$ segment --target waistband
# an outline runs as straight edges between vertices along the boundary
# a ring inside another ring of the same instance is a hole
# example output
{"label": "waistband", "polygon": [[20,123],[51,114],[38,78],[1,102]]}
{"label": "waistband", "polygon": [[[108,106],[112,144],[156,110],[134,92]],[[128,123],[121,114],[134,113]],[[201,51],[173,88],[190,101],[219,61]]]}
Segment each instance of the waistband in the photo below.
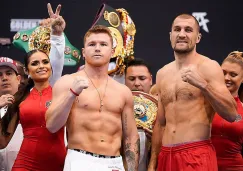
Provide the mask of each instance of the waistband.
{"label": "waistband", "polygon": [[95,157],[100,158],[108,158],[109,159],[114,158],[118,158],[121,156],[111,156],[98,154],[87,151],[82,150],[78,149],[69,149],[72,150],[85,154]]}
{"label": "waistband", "polygon": [[199,148],[200,147],[207,146],[211,146],[213,147],[211,140],[212,139],[207,139],[209,140],[194,141],[182,143],[177,144],[165,145],[167,146],[162,146],[161,151],[168,152],[172,152],[179,151],[187,149]]}

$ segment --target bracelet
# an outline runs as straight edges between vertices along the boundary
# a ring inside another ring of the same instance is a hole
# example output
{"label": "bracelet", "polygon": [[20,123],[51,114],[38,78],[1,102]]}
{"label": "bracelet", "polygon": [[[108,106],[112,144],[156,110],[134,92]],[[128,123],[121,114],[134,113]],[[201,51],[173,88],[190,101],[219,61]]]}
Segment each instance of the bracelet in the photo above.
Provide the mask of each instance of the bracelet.
{"label": "bracelet", "polygon": [[70,88],[70,90],[75,96],[79,96],[79,94],[78,94],[71,89],[73,88]]}

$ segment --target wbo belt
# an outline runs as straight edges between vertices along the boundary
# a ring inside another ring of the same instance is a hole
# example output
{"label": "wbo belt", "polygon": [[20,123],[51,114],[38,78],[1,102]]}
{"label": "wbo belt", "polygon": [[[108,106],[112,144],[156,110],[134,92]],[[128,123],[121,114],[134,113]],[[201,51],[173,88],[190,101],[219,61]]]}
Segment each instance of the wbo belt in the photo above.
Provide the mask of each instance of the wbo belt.
{"label": "wbo belt", "polygon": [[110,156],[98,154],[86,151],[78,149],[72,149],[75,151],[85,154],[95,157],[100,158],[117,158],[121,156]]}
{"label": "wbo belt", "polygon": [[133,96],[134,100],[134,114],[136,122],[137,128],[141,128],[151,135],[152,135],[152,133],[154,125],[156,118],[158,107],[158,101],[156,98],[149,94],[139,91],[132,91]]}

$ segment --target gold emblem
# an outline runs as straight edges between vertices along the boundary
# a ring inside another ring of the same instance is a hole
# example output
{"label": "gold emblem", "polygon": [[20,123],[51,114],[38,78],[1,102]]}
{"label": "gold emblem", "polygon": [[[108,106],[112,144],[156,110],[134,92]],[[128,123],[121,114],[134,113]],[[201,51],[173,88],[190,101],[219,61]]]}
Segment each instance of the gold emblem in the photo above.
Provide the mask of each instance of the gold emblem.
{"label": "gold emblem", "polygon": [[73,50],[72,54],[75,58],[79,59],[79,55],[77,50]]}
{"label": "gold emblem", "polygon": [[14,35],[13,39],[16,40],[20,37],[20,33],[18,32]]}
{"label": "gold emblem", "polygon": [[25,42],[29,40],[29,38],[27,34],[23,34],[21,38],[23,42],[24,41]]}
{"label": "gold emblem", "polygon": [[145,129],[148,132],[152,133],[153,126],[156,118],[158,107],[158,101],[152,96],[146,93],[138,91],[132,91],[134,99],[134,114],[137,126],[139,128]]}
{"label": "gold emblem", "polygon": [[51,28],[49,27],[37,27],[32,33],[30,36],[29,45],[29,49],[32,50],[36,49],[41,50],[47,54],[48,55],[49,55],[50,49],[51,48],[50,39]]}
{"label": "gold emblem", "polygon": [[121,34],[118,29],[111,27],[107,27],[110,29],[112,37],[113,37],[113,47],[115,50],[115,52],[113,56],[114,58],[118,56],[122,56],[123,52],[124,52],[123,43],[123,38]]}
{"label": "gold emblem", "polygon": [[112,12],[109,13],[108,11],[105,11],[104,14],[104,19],[108,21],[110,25],[114,27],[118,27],[120,24],[120,19],[118,15],[116,14],[118,13]]}
{"label": "gold emblem", "polygon": [[71,53],[71,48],[69,46],[65,46],[64,54],[65,53],[67,55]]}
{"label": "gold emblem", "polygon": [[[113,58],[117,58],[116,62],[116,66],[115,69],[109,70],[108,73],[110,75],[114,74],[117,75],[123,75],[125,70],[125,65],[126,61],[133,59],[134,59],[134,53],[133,49],[134,45],[134,37],[136,33],[136,30],[135,25],[132,20],[128,13],[125,9],[121,8],[123,9],[116,9],[116,10],[119,14],[121,22],[121,25],[123,29],[124,35],[123,40],[122,47],[119,48],[113,57]],[[110,14],[106,11],[104,15],[105,18],[108,19],[108,14]],[[119,54],[118,52],[119,50]]]}
{"label": "gold emblem", "polygon": [[[112,27],[107,27],[110,29],[112,37],[113,37],[113,47],[115,51],[114,56],[113,54],[112,58],[116,58],[116,66],[115,68],[108,71],[109,76],[110,75],[123,75],[126,67],[125,64],[127,60],[134,59],[134,53],[133,49],[134,45],[134,37],[136,33],[136,30],[135,25],[132,20],[128,13],[125,9],[116,9],[116,12],[111,12],[105,11],[103,15],[105,20],[109,22]],[[119,27],[117,26],[121,25],[124,33],[124,35],[121,35],[120,31],[114,27]]]}
{"label": "gold emblem", "polygon": [[134,23],[130,23],[132,24],[127,24],[126,29],[129,35],[130,35],[134,36],[136,33],[136,31]]}

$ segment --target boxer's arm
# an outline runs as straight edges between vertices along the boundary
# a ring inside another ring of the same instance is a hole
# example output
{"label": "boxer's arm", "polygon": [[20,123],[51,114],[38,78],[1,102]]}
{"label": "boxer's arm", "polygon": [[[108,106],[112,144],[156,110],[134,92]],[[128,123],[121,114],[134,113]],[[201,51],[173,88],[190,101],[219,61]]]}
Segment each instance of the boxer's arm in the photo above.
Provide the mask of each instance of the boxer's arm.
{"label": "boxer's arm", "polygon": [[124,94],[126,95],[125,100],[126,98],[125,103],[122,114],[122,126],[123,130],[124,150],[125,158],[127,165],[128,171],[137,171],[138,167],[139,158],[140,152],[140,141],[136,125],[134,114],[133,101],[133,97],[131,91],[126,87]]}
{"label": "boxer's arm", "polygon": [[162,144],[163,133],[165,128],[166,123],[165,121],[164,110],[163,106],[161,102],[160,96],[159,94],[158,105],[158,110],[156,119],[155,124],[153,129],[152,138],[151,155],[151,156],[148,169],[149,171],[156,170],[157,166],[158,156],[159,155]]}
{"label": "boxer's arm", "polygon": [[66,123],[70,112],[74,101],[76,97],[70,90],[70,87],[73,80],[72,79],[70,75],[66,75],[62,77],[55,83],[55,84],[52,90],[52,102],[45,115],[46,122],[46,126],[49,131],[53,133],[57,132],[59,129],[63,127]]}
{"label": "boxer's arm", "polygon": [[52,68],[52,75],[50,78],[50,85],[53,86],[57,80],[61,77],[63,69],[64,63],[64,58],[65,42],[65,38],[63,33],[59,33],[62,35],[54,35],[54,33],[53,32],[50,39],[51,45],[50,56],[49,56]]}
{"label": "boxer's arm", "polygon": [[160,86],[161,78],[163,78],[162,71],[162,69],[161,69],[156,76],[156,83],[158,90],[158,109],[155,124],[153,130],[152,137],[151,156],[148,169],[150,171],[155,171],[157,167],[158,156],[161,148],[162,144],[163,133],[166,125],[165,112],[164,107],[161,100],[161,94],[160,90],[164,88]]}
{"label": "boxer's arm", "polygon": [[201,89],[203,94],[208,101],[209,101],[213,108],[221,117],[230,122],[234,122],[236,119],[237,114],[236,103],[233,97],[230,93],[226,86],[224,79],[224,76],[221,68],[218,63],[212,60],[203,63],[200,69],[204,76],[207,83],[203,85]]}

